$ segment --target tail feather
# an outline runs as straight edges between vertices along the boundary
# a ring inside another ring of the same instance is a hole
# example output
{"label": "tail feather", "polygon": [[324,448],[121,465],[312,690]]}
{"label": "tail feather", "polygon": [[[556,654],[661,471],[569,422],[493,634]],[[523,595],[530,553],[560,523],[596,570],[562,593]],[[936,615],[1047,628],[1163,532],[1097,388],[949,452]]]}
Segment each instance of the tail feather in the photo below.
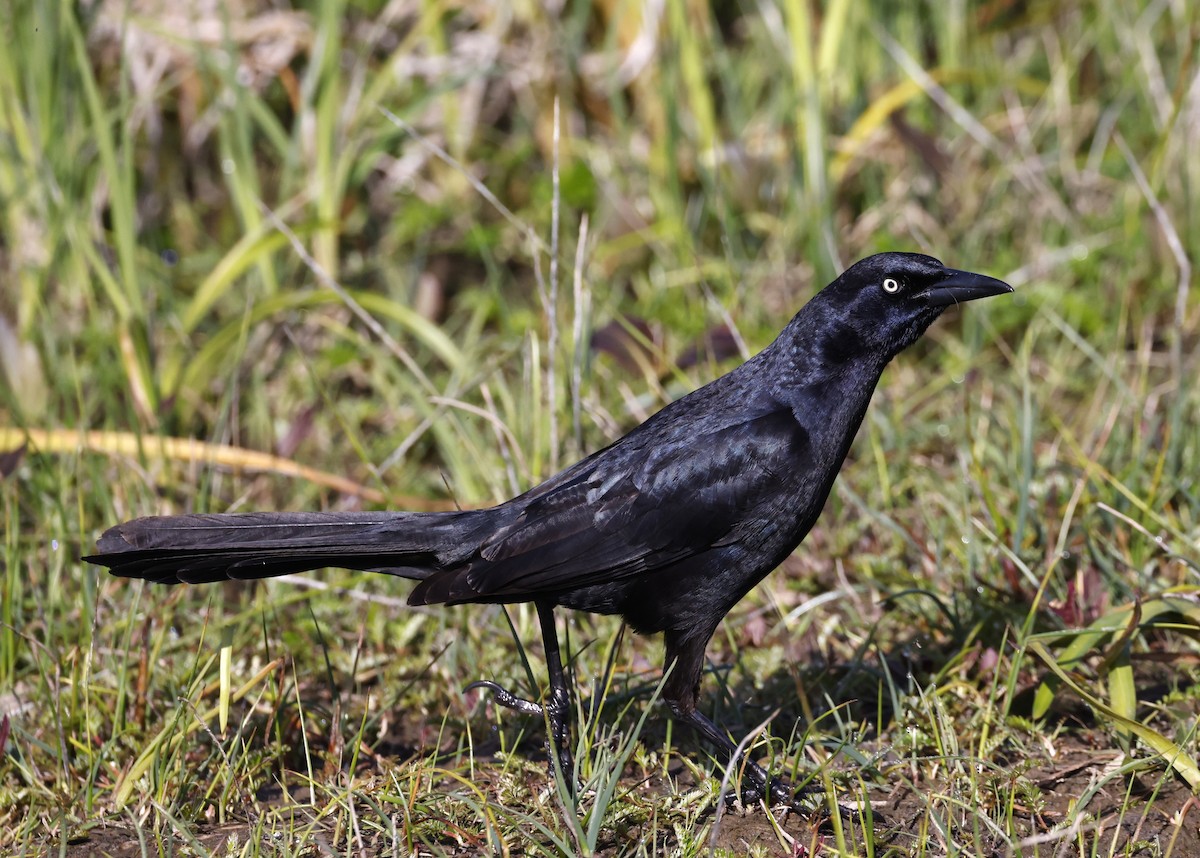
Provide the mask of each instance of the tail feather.
{"label": "tail feather", "polygon": [[474,513],[369,512],[365,513],[267,513],[203,514],[139,518],[110,528],[97,542],[99,553],[83,559],[108,567],[112,574],[169,584],[211,582],[230,579],[257,579],[329,567],[378,571],[419,579],[450,565],[468,549],[464,537]]}

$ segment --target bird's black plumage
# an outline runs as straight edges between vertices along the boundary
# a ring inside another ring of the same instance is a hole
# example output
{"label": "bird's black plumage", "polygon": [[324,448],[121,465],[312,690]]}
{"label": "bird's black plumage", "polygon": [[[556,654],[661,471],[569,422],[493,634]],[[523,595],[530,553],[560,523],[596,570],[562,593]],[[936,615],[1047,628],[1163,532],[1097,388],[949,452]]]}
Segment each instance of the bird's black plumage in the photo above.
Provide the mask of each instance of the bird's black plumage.
{"label": "bird's black plumage", "polygon": [[[518,497],[488,510],[438,513],[266,513],[148,517],[118,525],[101,536],[93,561],[120,575],[169,584],[266,577],[330,566],[384,572],[418,580],[409,600],[412,604],[536,602],[551,659],[551,692],[546,708],[561,763],[570,768],[566,742],[567,693],[558,662],[551,611],[556,606],[622,616],[640,633],[664,632],[669,675],[662,694],[674,713],[732,752],[733,742],[695,709],[705,647],[721,618],[801,542],[819,515],[885,366],[951,305],[1012,290],[993,278],[946,268],[935,259],[917,254],[884,253],[857,262],[803,307],[774,342],[743,365],[667,406],[625,436]],[[502,703],[537,712],[538,707],[488,683]],[[760,788],[770,788],[763,770],[749,767]]]}

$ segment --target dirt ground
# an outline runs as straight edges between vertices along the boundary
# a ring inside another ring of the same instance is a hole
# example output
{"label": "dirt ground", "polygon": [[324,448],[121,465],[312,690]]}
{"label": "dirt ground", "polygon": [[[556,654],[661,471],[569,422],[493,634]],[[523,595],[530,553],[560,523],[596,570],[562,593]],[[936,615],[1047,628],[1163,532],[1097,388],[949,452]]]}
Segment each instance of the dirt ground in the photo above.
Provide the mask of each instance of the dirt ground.
{"label": "dirt ground", "polygon": [[[1038,788],[1031,793],[1035,807],[1014,805],[1011,814],[1026,855],[1113,854],[1127,856],[1200,856],[1200,804],[1183,782],[1168,775],[1145,784],[1120,777],[1111,781],[1112,787],[1091,791],[1103,771],[1115,761],[1115,753],[1087,748],[1085,740],[1072,742],[1059,737],[1057,758],[1031,767],[1023,763],[1026,779]],[[835,840],[827,813],[768,813],[761,808],[726,810],[714,821],[715,811],[708,816],[710,844],[734,853],[801,856],[832,854]],[[218,854],[230,844],[239,844],[231,854],[236,854],[256,832],[250,821],[194,825],[192,843],[177,837],[171,842],[141,844],[127,816],[100,823],[64,844],[48,842],[49,851],[71,858],[133,858],[161,848],[162,854],[193,855],[211,851]],[[946,791],[943,783],[911,784],[877,789],[871,799],[877,854],[946,854],[945,840],[929,823],[927,795]],[[959,844],[973,844],[977,855],[1002,856],[1012,854],[1005,840],[982,824],[973,832],[951,832]],[[331,831],[329,840],[313,836],[311,855],[344,854],[345,844],[335,849]],[[393,854],[391,845],[367,839],[360,854],[372,857]],[[444,855],[471,855],[461,845],[447,842]],[[620,843],[612,843],[601,853],[615,856],[626,850]],[[1087,819],[1087,824],[1065,829],[1066,819]],[[862,823],[847,812],[842,819],[854,828]],[[1078,814],[1073,806],[1086,799],[1086,814]],[[637,830],[624,832],[622,839],[641,837]],[[667,840],[659,845],[667,852],[673,845]],[[967,809],[958,818],[971,819]],[[849,842],[862,842],[859,834]]]}

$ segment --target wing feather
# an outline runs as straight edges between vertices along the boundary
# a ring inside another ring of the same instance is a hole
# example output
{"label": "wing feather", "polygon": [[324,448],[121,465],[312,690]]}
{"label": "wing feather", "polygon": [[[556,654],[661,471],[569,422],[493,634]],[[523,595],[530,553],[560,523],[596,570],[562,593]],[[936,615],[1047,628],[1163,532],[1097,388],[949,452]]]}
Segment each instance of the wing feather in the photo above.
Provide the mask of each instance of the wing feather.
{"label": "wing feather", "polygon": [[479,557],[464,566],[433,574],[413,595],[419,602],[514,601],[573,590],[664,568],[734,540],[755,506],[781,491],[787,466],[803,467],[809,436],[790,409],[774,408],[736,422],[693,433],[687,443],[632,443],[616,457],[614,448],[591,457],[513,502],[520,512],[482,543]]}

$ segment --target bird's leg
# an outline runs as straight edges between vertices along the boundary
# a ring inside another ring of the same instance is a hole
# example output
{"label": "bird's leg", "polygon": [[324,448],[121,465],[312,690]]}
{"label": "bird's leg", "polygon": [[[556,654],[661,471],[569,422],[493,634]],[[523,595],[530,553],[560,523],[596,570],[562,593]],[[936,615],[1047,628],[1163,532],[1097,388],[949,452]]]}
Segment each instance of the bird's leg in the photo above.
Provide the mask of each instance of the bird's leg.
{"label": "bird's leg", "polygon": [[751,785],[741,787],[741,797],[744,803],[754,803],[765,796],[771,804],[795,805],[795,790],[783,779],[771,776],[764,768],[748,758],[730,738],[726,732],[696,709],[699,692],[699,682],[704,660],[704,651],[711,635],[690,635],[668,630],[664,636],[667,664],[671,671],[664,685],[663,696],[676,719],[690,726],[729,755],[729,768],[742,767]]}
{"label": "bird's leg", "polygon": [[519,697],[492,680],[481,680],[469,684],[463,691],[485,688],[491,691],[497,704],[523,714],[543,716],[548,723],[548,749],[551,755],[550,772],[554,776],[555,760],[571,791],[574,792],[574,766],[569,741],[569,722],[571,699],[563,668],[553,612],[553,604],[539,599],[536,603],[544,644],[549,678],[549,689],[544,706],[534,701]]}
{"label": "bird's leg", "polygon": [[545,601],[538,601],[536,605],[542,632],[548,669],[549,691],[545,705],[545,712],[549,726],[552,752],[557,754],[562,776],[573,789],[575,775],[570,745],[569,726],[571,699],[562,664],[552,604]]}

